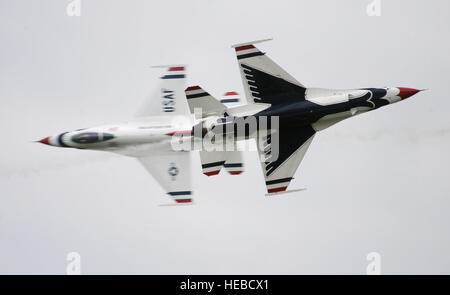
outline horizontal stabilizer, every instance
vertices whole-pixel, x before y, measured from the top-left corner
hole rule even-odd
[[[186,88],[185,92],[190,111],[195,115],[197,119],[204,118],[210,116],[222,116],[225,111],[228,108],[199,86],[191,86]]]

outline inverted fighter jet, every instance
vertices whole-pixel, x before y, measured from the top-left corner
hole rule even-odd
[[[138,160],[172,198],[176,203],[183,204],[192,203],[190,160],[190,151],[180,150],[174,151],[171,144],[172,135],[185,133],[190,134],[192,129],[192,117],[189,110],[184,93],[185,83],[185,66],[163,66],[167,69],[165,73],[160,79],[160,84],[153,95],[149,97],[138,111],[135,118],[125,123],[112,124],[66,132],[43,138],[37,142],[56,147],[84,149],[112,152],[137,158]]]
[[[244,139],[254,137],[259,140],[257,145],[268,194],[281,193],[285,192],[314,137],[316,132],[323,130],[344,119],[394,103],[401,101],[421,91],[413,88],[400,87],[341,89],[308,88],[298,81],[279,66],[264,53],[253,45],[270,39],[232,45],[235,50],[246,97],[247,105],[229,110],[217,109],[215,116],[216,124],[211,124],[208,131],[225,136],[229,136],[229,130],[234,130],[234,137],[239,140],[239,135],[237,131],[237,119],[247,119],[252,116],[256,118],[257,124],[256,129],[246,128]],[[211,96],[205,91],[198,90],[194,95],[191,87],[186,90],[187,98],[203,99],[202,104],[208,106],[207,99],[212,100]],[[261,124],[263,118],[272,123],[271,118],[278,118],[278,124]],[[230,124],[235,126],[228,128],[222,127]],[[227,122],[219,128],[219,122]]]

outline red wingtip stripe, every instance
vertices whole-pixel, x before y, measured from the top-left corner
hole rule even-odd
[[[234,91],[229,91],[231,92],[227,92],[224,94],[225,96],[238,95],[238,93]]]
[[[183,71],[186,69],[183,67],[171,67],[167,70],[170,71]]]
[[[175,201],[178,203],[187,203],[192,202],[192,199],[190,198],[186,198],[188,199],[176,199]]]
[[[244,171],[227,171],[232,175],[238,175],[242,173]]]
[[[287,186],[283,187],[280,187],[276,188],[268,189],[268,193],[273,193],[277,192],[284,191],[287,189]]]
[[[193,134],[193,130],[186,130],[182,131],[175,131],[168,133],[164,134],[166,135],[173,136],[173,135],[186,134]]]
[[[243,45],[245,46],[240,46],[235,48],[236,53],[238,51],[250,49],[255,48],[253,45]]]
[[[205,172],[204,173],[205,175],[210,176],[216,175],[219,174],[220,170],[215,170],[217,171]]]
[[[201,89],[200,86],[188,86],[190,87],[186,88],[186,91],[197,90]]]

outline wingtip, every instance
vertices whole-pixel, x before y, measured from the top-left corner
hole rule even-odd
[[[185,91],[189,91],[202,89],[201,88],[201,87],[197,85],[193,86],[190,86],[185,89]]]
[[[157,205],[160,207],[178,207],[187,206],[191,206],[197,204],[193,201],[189,202],[183,203],[167,203]]]
[[[308,190],[305,188],[300,188],[298,189],[287,190],[275,192],[265,194],[265,196],[272,196],[284,194],[295,192]]]
[[[268,38],[266,39],[257,40],[243,43],[241,43],[232,45],[231,48],[233,48],[249,45],[253,45],[255,44],[264,42],[273,40],[273,38]]]
[[[149,67],[154,68],[172,68],[181,67],[185,69],[186,69],[187,65],[185,64],[172,64],[168,65],[153,65]]]

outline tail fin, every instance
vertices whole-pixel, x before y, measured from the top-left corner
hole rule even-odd
[[[224,164],[223,165],[228,173],[232,175],[238,175],[242,173],[244,168],[241,151],[240,151],[234,150],[236,151],[227,151],[225,157],[226,155],[226,159]]]
[[[235,150],[233,151],[200,151],[200,157],[202,166],[202,170],[205,175],[209,176],[218,175],[223,166],[229,174],[233,175],[237,175],[243,173],[243,164],[242,155],[240,151]]]
[[[306,88],[294,78],[253,45],[270,39],[265,40],[255,41],[246,43],[238,44],[231,46],[235,49],[245,92],[246,98],[248,103],[267,103],[272,105],[297,101],[305,99],[305,94]]]
[[[183,65],[171,65],[166,66],[158,66],[166,69],[164,75],[160,77],[159,87],[157,87],[154,93],[146,98],[143,104],[136,113],[136,117],[157,116],[161,115],[168,116],[189,115],[189,111],[183,91],[185,87],[186,75],[186,67]]]
[[[222,167],[225,162],[225,151],[200,151],[200,157],[203,173],[208,176],[211,176],[219,174]]]
[[[222,116],[227,108],[227,107],[213,97],[199,86],[191,86],[186,88],[185,92],[189,107],[191,113],[195,113],[196,117],[204,118],[210,116]],[[197,109],[201,109],[201,113],[193,112]]]
[[[225,93],[223,98],[221,98],[220,102],[229,108],[237,107],[238,106],[242,105],[239,93],[238,93],[234,91],[229,91]]]

